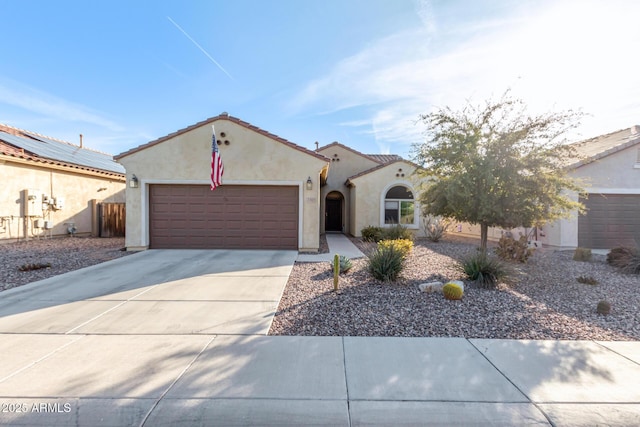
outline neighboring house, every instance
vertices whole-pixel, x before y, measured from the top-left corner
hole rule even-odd
[[[79,235],[96,233],[96,215],[91,209],[98,202],[124,202],[125,175],[124,168],[113,160],[112,156],[32,132],[0,124],[0,174],[2,181],[0,188],[0,241],[16,240],[42,237],[67,236],[70,230]]]
[[[569,176],[579,180],[588,194],[588,199],[580,199],[588,209],[584,216],[575,214],[570,218],[561,220],[544,226],[538,230],[531,230],[533,239],[543,244],[558,247],[574,247],[578,246],[596,249],[608,249],[622,245],[640,245],[640,126],[633,127],[593,138],[573,144],[582,159],[569,166]],[[479,236],[479,226],[460,224],[453,229],[465,235]],[[502,233],[500,229],[494,228],[489,230],[489,238],[499,239]],[[573,194],[574,200],[578,200],[578,196]]]
[[[224,113],[118,155],[116,159],[125,166],[129,180],[136,178],[135,187],[127,187],[127,226],[126,245],[129,250],[142,250],[148,248],[270,248],[318,251],[320,233],[327,231],[341,231],[357,236],[366,225],[383,225],[399,222],[417,230],[419,215],[414,201],[415,193],[410,177],[416,166],[396,156],[365,155],[335,142],[314,152]],[[214,124],[220,153],[224,164],[223,185],[213,191],[209,188],[212,130]]]

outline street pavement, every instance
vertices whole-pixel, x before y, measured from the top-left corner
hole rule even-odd
[[[246,426],[304,426],[311,425],[340,426],[458,425],[495,426],[640,426],[640,342],[530,341],[453,338],[332,337],[266,336],[297,254],[293,251],[150,250],[0,293],[0,424],[39,426]]]

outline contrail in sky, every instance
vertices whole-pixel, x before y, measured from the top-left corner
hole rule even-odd
[[[231,79],[234,80],[232,76],[200,45],[183,29],[174,21],[171,17],[167,16],[168,20],[178,29],[197,47],[223,72]]]

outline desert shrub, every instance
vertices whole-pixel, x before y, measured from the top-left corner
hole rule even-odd
[[[397,280],[404,267],[404,260],[405,258],[402,252],[392,245],[379,247],[368,256],[369,261],[368,268],[369,271],[376,279],[387,282]]]
[[[573,260],[578,261],[590,261],[592,257],[592,254],[591,249],[579,247],[577,247],[574,253]]]
[[[29,264],[24,264],[18,267],[18,270],[23,271],[29,271],[42,269],[51,267],[51,263],[27,263]]]
[[[382,240],[378,242],[378,248],[393,247],[402,253],[404,257],[410,254],[413,248],[413,243],[411,240],[403,239],[399,239],[395,240]]]
[[[377,242],[383,239],[383,230],[381,227],[371,226],[367,226],[361,230],[361,234],[364,241],[373,242]]]
[[[345,273],[351,269],[353,265],[352,266],[352,261],[347,257],[343,255],[339,255],[339,265],[340,273]],[[332,272],[333,270],[334,264],[332,260],[331,264]]]
[[[413,233],[404,226],[400,224],[397,224],[390,227],[382,229],[382,240],[398,240],[402,239],[414,241],[414,237]]]
[[[503,260],[520,262],[521,263],[526,263],[528,259],[533,253],[534,249],[528,247],[528,242],[526,236],[521,236],[517,241],[512,237],[504,234],[500,239],[497,247],[495,250],[497,256]]]
[[[597,313],[599,314],[606,315],[610,314],[611,310],[611,303],[605,300],[602,300],[598,302],[597,307]]]
[[[597,285],[598,283],[598,281],[594,278],[591,276],[579,276],[575,279],[580,283],[591,285]]]
[[[481,288],[494,289],[500,281],[508,281],[511,277],[513,273],[511,269],[499,258],[490,256],[483,252],[479,252],[462,260],[459,267],[462,272],[471,280],[475,281]]]
[[[438,216],[434,216],[429,214],[423,215],[423,230],[426,236],[430,241],[434,242],[438,242],[451,225],[451,220]]]
[[[624,247],[618,247],[611,249],[607,256],[607,262],[613,266],[622,269],[623,272],[636,274],[640,274],[640,250],[636,248]]]
[[[609,264],[615,267],[624,267],[628,265],[631,258],[635,255],[637,255],[637,251],[633,248],[627,247],[615,247],[608,252],[606,260]]]

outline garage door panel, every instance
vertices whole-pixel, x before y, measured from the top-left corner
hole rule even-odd
[[[633,246],[640,242],[640,195],[633,194],[629,195],[611,194],[604,195],[598,194],[590,194],[588,199],[581,199],[587,208],[587,213],[578,218],[578,246],[593,248],[604,248],[608,249],[618,246]]]
[[[276,249],[298,249],[298,188],[286,186],[222,186],[212,192],[207,185],[163,185],[150,185],[150,248],[253,248]]]

